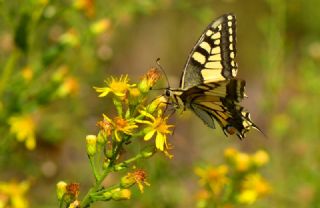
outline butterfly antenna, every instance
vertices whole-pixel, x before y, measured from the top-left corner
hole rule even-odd
[[[164,75],[168,85],[167,89],[171,87],[170,86],[168,78],[165,72],[160,63],[160,58],[157,58],[156,63],[157,65],[160,69]]]

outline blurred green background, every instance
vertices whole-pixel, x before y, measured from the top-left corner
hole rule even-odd
[[[254,207],[320,207],[320,137],[320,23],[320,2],[316,0],[303,1],[265,0],[200,0],[194,1],[154,0],[110,1],[96,0],[52,1],[48,0],[10,1],[1,0],[0,5],[0,128],[1,184],[28,181],[30,188],[25,195],[31,207],[58,207],[54,186],[58,180],[76,181],[80,183],[83,194],[93,181],[85,151],[85,135],[97,133],[96,121],[100,119],[102,113],[112,114],[109,101],[98,98],[92,87],[102,85],[104,79],[109,75],[129,74],[132,81],[137,81],[150,67],[155,66],[155,60],[159,57],[172,85],[177,87],[183,67],[189,52],[206,26],[215,18],[222,14],[232,12],[237,16],[237,58],[239,66],[238,77],[247,81],[247,93],[249,97],[242,103],[251,113],[253,120],[267,136],[252,130],[243,142],[234,137],[225,138],[220,129],[213,131],[205,126],[202,122],[189,112],[177,116],[172,122],[176,124],[175,134],[169,139],[174,146],[174,157],[171,161],[159,154],[150,160],[136,164],[147,171],[150,185],[142,194],[136,189],[131,200],[124,202],[111,202],[97,204],[93,207],[194,207],[197,182],[193,169],[200,164],[216,164],[222,161],[224,149],[231,146],[246,152],[252,152],[264,148],[270,155],[271,161],[263,173],[274,189],[270,196],[256,203]]]

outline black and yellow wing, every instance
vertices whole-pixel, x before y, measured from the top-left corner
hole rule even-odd
[[[214,121],[217,121],[226,135],[236,134],[240,139],[244,138],[246,133],[253,127],[258,129],[256,125],[250,120],[250,115],[239,103],[245,96],[244,88],[246,81],[235,79],[237,72],[237,64],[235,60],[236,54],[236,20],[234,15],[230,14],[225,14],[212,22],[205,30],[191,52],[187,60],[180,82],[180,89],[167,89],[172,93],[169,93],[172,101],[177,108],[190,109],[210,127],[215,129]]]
[[[229,135],[236,134],[240,139],[244,138],[246,133],[253,127],[257,128],[250,118],[250,114],[244,108],[239,105],[240,101],[246,96],[244,91],[245,87],[245,81],[241,80],[232,79],[224,81],[212,83],[208,83],[195,86],[183,92],[179,97],[186,106],[188,108],[192,110],[198,117],[202,119],[205,124],[211,128],[215,128],[214,121],[215,119],[223,130],[226,135],[229,134]]]
[[[221,81],[231,79],[235,77],[237,73],[237,63],[235,62],[236,52],[236,20],[234,14],[225,14],[212,22],[205,30],[192,50],[187,60],[180,82],[180,89],[186,89],[204,83]]]

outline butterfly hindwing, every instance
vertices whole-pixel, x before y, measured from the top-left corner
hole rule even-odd
[[[225,14],[212,22],[206,29],[192,50],[189,56],[186,64],[183,73],[180,83],[180,89],[186,89],[204,83],[221,81],[233,78],[236,76],[237,70],[237,65],[235,61],[236,51],[236,28],[235,16],[231,14]]]
[[[214,129],[214,120],[216,120],[223,130],[226,135],[231,135],[236,134],[240,139],[244,138],[246,133],[253,127],[256,127],[253,123],[250,118],[250,114],[242,107],[236,104],[234,104],[228,108],[221,102],[212,103],[206,102],[198,103],[196,102],[191,104],[191,108],[195,113],[199,117],[203,120],[205,124]]]

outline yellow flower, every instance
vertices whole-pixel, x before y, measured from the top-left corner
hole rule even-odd
[[[128,84],[129,80],[127,75],[122,76],[122,74],[119,79],[114,79],[116,78],[111,77],[111,79],[105,81],[105,82],[107,85],[107,87],[103,87],[99,88],[100,87],[95,87],[95,89],[99,94],[100,92],[99,97],[103,97],[108,95],[111,92],[115,95],[121,98],[123,98],[125,97],[128,90],[135,85],[132,85]]]
[[[246,176],[242,184],[242,187],[243,189],[247,189],[254,190],[257,194],[259,196],[265,195],[270,193],[271,191],[271,187],[268,182],[264,180],[264,179],[260,174],[256,173],[254,174],[250,174]]]
[[[130,119],[129,120],[119,117],[115,117],[114,120],[112,120],[105,115],[103,115],[105,121],[110,122],[108,123],[112,124],[114,130],[114,134],[117,141],[121,141],[122,139],[120,134],[123,133],[128,135],[132,135],[134,129],[138,128],[138,126],[136,125],[134,120]]]
[[[60,36],[59,41],[59,42],[68,46],[73,47],[78,46],[80,41],[79,40],[79,36],[77,31],[73,28],[70,29],[66,32]]]
[[[33,77],[33,69],[29,66],[27,66],[23,68],[21,72],[22,76],[26,82],[29,82]]]
[[[250,167],[251,163],[251,159],[249,155],[245,153],[240,153],[242,152],[238,153],[237,153],[235,157],[235,161],[233,162],[235,162],[236,170],[240,172],[244,172],[248,170]]]
[[[256,166],[260,167],[266,164],[266,162],[267,164],[269,160],[269,156],[267,152],[263,150],[260,150],[256,152],[252,157],[252,161]]]
[[[224,151],[224,156],[226,159],[233,160],[236,156],[238,153],[236,149],[229,147],[231,148],[226,148]]]
[[[221,165],[217,167],[197,168],[196,167],[195,172],[200,178],[199,183],[203,186],[208,185],[215,196],[219,195],[223,189],[225,185],[229,183],[229,178],[227,177],[228,171],[229,171],[227,166],[225,165]]]
[[[250,174],[245,177],[241,185],[242,190],[238,196],[237,195],[237,200],[239,203],[246,204],[253,204],[257,199],[257,198],[265,195],[270,193],[271,192],[271,188],[269,184],[262,178],[260,174],[256,173],[254,174]]]
[[[79,84],[76,78],[71,76],[69,76],[65,78],[57,90],[57,92],[56,92],[59,97],[64,97],[68,95],[76,94],[77,93],[79,88]]]
[[[144,191],[144,185],[150,186],[150,185],[146,180],[146,176],[147,178],[146,172],[143,170],[138,170],[132,173],[129,173],[121,179],[121,187],[126,188],[128,188],[135,184],[137,184],[139,189],[141,192],[142,194]]]
[[[150,140],[156,133],[155,145],[156,143],[156,148],[160,150],[160,151],[164,151],[168,149],[167,138],[167,134],[172,134],[172,130],[168,130],[174,126],[172,125],[168,125],[167,123],[168,117],[163,117],[162,114],[162,110],[159,110],[157,116],[158,117],[155,117],[149,113],[145,111],[141,111],[140,113],[151,120],[152,121],[142,120],[136,120],[136,122],[141,123],[143,123],[149,125],[145,130],[146,133],[143,140],[147,141]]]
[[[32,150],[36,147],[35,131],[36,125],[36,124],[32,116],[27,114],[27,115],[14,116],[10,117],[8,123],[9,121],[10,129],[11,133],[15,134],[18,141],[22,142],[23,140],[27,149]]]
[[[1,207],[24,208],[25,208],[29,207],[28,202],[25,196],[27,191],[29,190],[30,184],[28,181],[23,181],[19,183],[15,182],[0,182],[0,197],[1,195],[0,203]]]
[[[98,21],[97,21],[90,26],[90,29],[93,34],[100,34],[104,32],[110,28],[111,24],[111,20],[106,18],[105,18],[103,19],[102,19]]]
[[[84,12],[87,17],[93,17],[95,14],[95,6],[94,2],[96,1],[90,0],[74,0],[73,6],[77,9],[84,11]]]
[[[257,193],[253,190],[245,190],[241,192],[237,197],[237,201],[242,204],[250,205],[254,203],[257,199]]]

